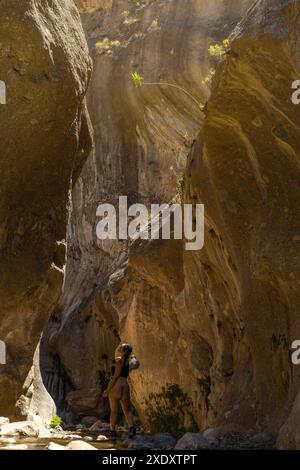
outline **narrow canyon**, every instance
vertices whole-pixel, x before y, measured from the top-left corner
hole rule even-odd
[[[292,83],[300,78],[300,0],[291,0],[1,0],[3,17],[0,29],[0,77],[7,85],[7,104],[1,107],[1,121],[0,278],[0,340],[5,342],[7,352],[6,365],[0,365],[0,415],[19,422],[34,414],[47,421],[59,415],[67,427],[109,418],[108,401],[100,395],[108,383],[116,348],[122,342],[131,343],[141,365],[129,375],[135,419],[152,434],[169,432],[177,439],[188,433],[216,436],[260,436],[279,449],[300,449],[300,367],[291,362],[291,344],[300,337],[300,202],[300,107],[292,103]],[[205,204],[205,233],[203,250],[186,251],[184,240],[98,240],[96,234],[96,207],[104,202],[117,206],[119,196],[127,196],[129,204],[142,203],[149,207],[153,203]],[[143,86],[136,86],[131,75],[137,71]]]

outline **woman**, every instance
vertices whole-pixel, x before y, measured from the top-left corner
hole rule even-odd
[[[112,440],[116,440],[116,433],[115,429],[117,420],[118,405],[120,401],[129,428],[129,437],[132,438],[136,433],[136,431],[133,423],[133,419],[130,402],[130,391],[127,379],[129,375],[130,368],[129,367],[129,358],[132,352],[132,348],[130,344],[124,343],[118,348],[115,367],[112,369],[113,375],[109,383],[108,387],[103,393],[103,397],[108,397],[111,411],[110,416],[110,437]]]

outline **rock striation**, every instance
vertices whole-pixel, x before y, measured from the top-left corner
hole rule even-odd
[[[181,433],[211,427],[243,428],[246,434],[268,439],[280,430],[278,444],[280,448],[298,448],[299,372],[290,359],[290,345],[299,333],[299,201],[300,108],[291,103],[291,83],[300,77],[299,60],[300,0],[216,1],[196,0],[142,1],[137,4],[120,0],[90,13],[82,3],[82,18],[95,68],[89,91],[88,104],[95,132],[95,151],[86,163],[73,191],[73,209],[68,229],[68,252],[65,289],[44,333],[41,354],[44,376],[54,397],[63,405],[67,391],[104,386],[110,367],[110,360],[120,339],[131,342],[143,366],[131,375],[134,402],[142,420],[155,430]],[[132,202],[167,202],[179,194],[181,201],[206,204],[205,249],[194,253],[185,251],[180,241],[137,242],[130,246],[119,242],[96,243],[95,214],[99,202],[116,202],[118,195],[127,195]],[[134,69],[142,74],[147,82],[168,82],[184,87],[204,107],[195,105],[188,96],[167,86],[144,86],[137,90],[129,78]],[[208,47],[229,37],[230,47],[220,60],[209,56]],[[215,73],[211,88],[207,77],[212,68]],[[174,422],[179,423],[179,430],[169,429]]]
[[[0,215],[0,263],[1,267],[0,286],[0,339],[6,343],[7,352],[6,365],[1,365],[0,384],[0,415],[13,415],[14,404],[20,394],[22,385],[31,367],[33,355],[43,329],[61,294],[64,277],[66,229],[70,204],[70,191],[91,148],[91,137],[85,102],[85,95],[92,67],[78,12],[71,0],[50,0],[46,2],[36,2],[32,0],[1,0],[2,17],[0,31],[0,78],[6,85],[6,105],[1,105],[0,158],[1,182]]]

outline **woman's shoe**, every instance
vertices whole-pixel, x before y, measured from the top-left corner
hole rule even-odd
[[[115,442],[117,439],[117,435],[115,430],[110,430],[109,432],[109,436],[108,436],[110,440]]]
[[[133,426],[129,428],[128,438],[129,436],[129,438],[133,438],[136,434],[136,428]]]

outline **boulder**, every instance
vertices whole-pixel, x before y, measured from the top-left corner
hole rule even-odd
[[[140,436],[137,436],[132,439],[127,438],[123,441],[123,445],[129,449],[134,450],[150,450],[154,448],[154,444],[152,440],[152,439]]]
[[[277,433],[267,432],[261,432],[249,438],[249,441],[251,448],[259,450],[259,449],[264,450],[272,450],[276,448]]]
[[[81,424],[89,428],[98,421],[97,417],[93,416],[84,416],[81,420]]]
[[[105,430],[109,430],[110,427],[108,423],[103,422],[99,420],[93,424],[89,429],[92,432],[100,432]]]
[[[65,450],[97,450],[96,448],[86,442],[82,441],[71,441],[65,448]]]
[[[153,436],[153,443],[155,448],[158,449],[172,449],[175,447],[176,443],[176,439],[169,433],[158,433]]]
[[[0,417],[0,428],[5,424],[9,423],[10,422],[9,418],[5,417]]]
[[[0,434],[2,436],[12,436],[33,437],[38,437],[39,435],[39,429],[37,425],[33,422],[29,422],[25,421],[23,422],[7,423],[1,427]]]
[[[99,441],[107,441],[109,440],[107,436],[102,435],[98,435],[96,440]]]
[[[90,388],[86,389],[78,390],[67,393],[66,400],[74,420],[76,420],[87,415],[95,415],[97,418],[108,414],[108,406],[107,401],[103,398],[100,390],[96,388]]]
[[[0,447],[0,450],[11,450],[15,451],[20,450],[28,450],[28,446],[25,444],[17,444],[15,445],[11,445],[4,447]]]
[[[15,444],[16,442],[17,441],[13,438],[5,438],[0,436],[0,443],[3,444]]]
[[[204,431],[202,433],[203,437],[208,438],[212,438],[219,439],[227,435],[243,435],[247,434],[247,429],[240,425],[232,423],[230,423],[225,425],[214,428],[208,428]]]
[[[175,446],[175,450],[206,450],[211,449],[209,450],[215,449],[218,445],[218,440],[214,438],[209,437],[205,437],[200,433],[193,433],[187,432],[182,438],[178,440],[177,444]]]
[[[57,444],[53,442],[50,442],[46,448],[48,450],[55,450],[53,451],[61,450],[65,450],[65,447],[61,445]]]
[[[33,423],[37,426],[39,434],[38,435],[39,438],[47,438],[51,437],[51,434],[50,429],[47,429],[42,419],[39,415],[35,415],[31,413],[29,413],[28,416],[28,421]]]

